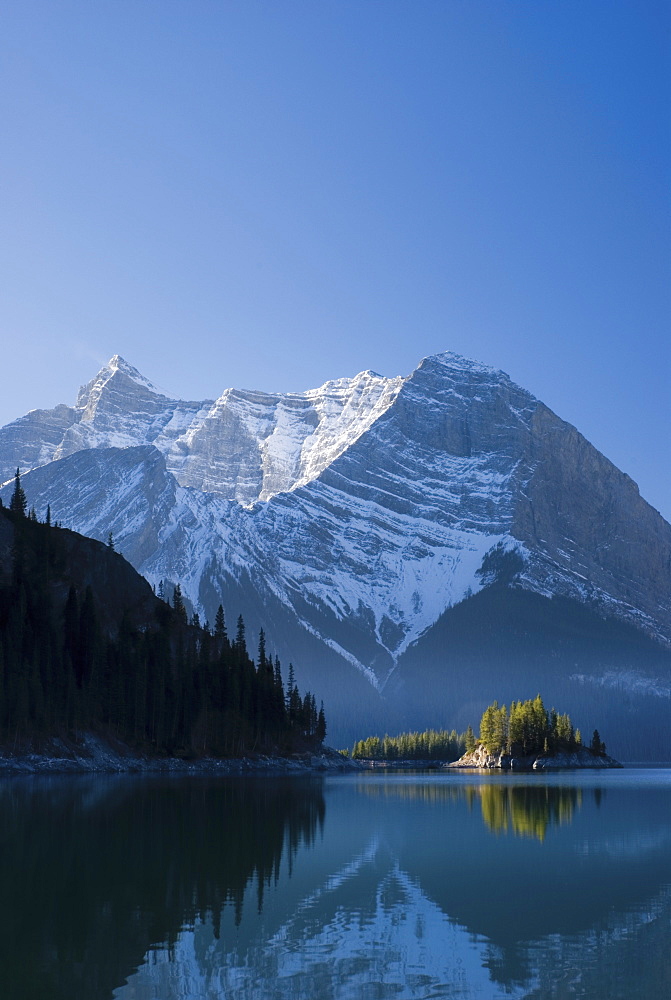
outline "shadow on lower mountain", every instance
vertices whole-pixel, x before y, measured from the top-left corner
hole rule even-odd
[[[587,727],[596,725],[608,744],[608,752],[622,760],[667,760],[671,754],[668,722],[671,685],[671,652],[632,626],[601,614],[598,607],[559,597],[550,599],[518,587],[494,584],[445,612],[438,621],[403,655],[384,692],[388,712],[400,729],[445,725],[461,730],[476,725],[485,707],[494,699],[505,704],[541,693],[547,705],[561,706],[587,737]]]

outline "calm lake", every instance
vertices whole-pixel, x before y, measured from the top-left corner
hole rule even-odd
[[[2,996],[8,1000],[204,1000],[442,998],[571,998],[668,1000],[671,995],[671,770],[661,768],[552,775],[372,774],[320,779],[234,779],[113,777],[17,778],[0,781],[0,948]]]

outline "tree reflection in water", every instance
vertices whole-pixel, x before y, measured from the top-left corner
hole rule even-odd
[[[582,789],[568,786],[508,784],[504,781],[471,785],[440,783],[368,783],[364,781],[358,786],[368,795],[400,799],[431,804],[466,801],[470,808],[479,803],[484,824],[491,832],[498,834],[511,832],[519,837],[533,837],[541,841],[545,839],[548,827],[569,824],[582,804]],[[600,805],[602,790],[595,789],[595,802]]]
[[[84,778],[10,780],[0,783],[0,956],[4,996],[24,1000],[109,999],[113,990],[156,944],[171,947],[183,927],[208,918],[217,936],[222,908],[232,907],[239,924],[245,890],[255,882],[258,909],[263,905],[264,888],[278,878],[282,857],[290,864],[301,845],[309,845],[324,822],[325,806],[320,782],[190,779]]]
[[[582,789],[548,786],[542,787],[524,786],[482,785],[477,788],[484,823],[495,834],[511,832],[516,836],[533,837],[544,842],[548,827],[568,824],[572,821],[574,812],[582,806]]]

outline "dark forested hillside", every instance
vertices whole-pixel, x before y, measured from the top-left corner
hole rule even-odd
[[[213,628],[202,626],[195,615],[189,623],[178,586],[170,604],[160,598],[113,547],[47,523],[40,523],[17,503],[11,510],[0,508],[0,742],[11,749],[52,735],[71,736],[91,730],[157,753],[231,756],[253,751],[308,749],[319,745],[325,736],[325,718],[310,692],[301,698],[290,667],[287,687],[283,683],[279,661],[267,652],[265,636],[261,633],[256,661],[247,652],[244,621],[239,617],[234,638],[228,636],[223,609],[219,609]]]

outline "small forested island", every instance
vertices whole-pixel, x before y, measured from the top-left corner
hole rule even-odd
[[[461,735],[455,730],[429,730],[422,732],[408,732],[393,736],[371,736],[355,742],[351,750],[341,752],[371,766],[435,765],[464,768],[497,768],[509,770],[552,770],[568,768],[603,768],[622,767],[618,762],[606,754],[606,747],[597,730],[593,731],[589,744],[584,746],[580,731],[575,729],[568,715],[546,710],[540,694],[535,699],[511,703],[509,708],[494,702],[483,713],[477,739],[471,726]]]
[[[402,761],[443,762],[452,760],[458,755],[463,753],[465,748],[465,735],[457,733],[454,729],[450,731],[430,729],[423,732],[407,732],[394,736],[385,735],[382,739],[376,735],[355,742],[351,752],[352,759],[359,760],[394,762]]]
[[[481,719],[478,739],[469,726],[465,736],[465,754],[448,766],[464,768],[497,768],[505,770],[531,770],[538,771],[577,768],[615,768],[623,766],[606,754],[606,746],[595,729],[588,745],[583,744],[581,733],[573,725],[568,715],[546,710],[541,696],[537,695],[535,699],[511,703],[509,708],[495,701],[486,708]]]
[[[193,761],[265,755],[309,757],[322,754],[327,722],[312,693],[300,694],[290,665],[285,685],[279,661],[268,653],[265,635],[260,633],[256,661],[248,653],[243,619],[239,616],[234,637],[229,638],[221,605],[213,626],[202,625],[195,613],[189,619],[178,583],[168,603],[115,550],[111,536],[107,545],[52,524],[48,508],[43,522],[27,507],[18,469],[10,509],[0,506],[0,767],[8,770],[20,763],[57,758],[97,769],[122,769],[153,760]]]

